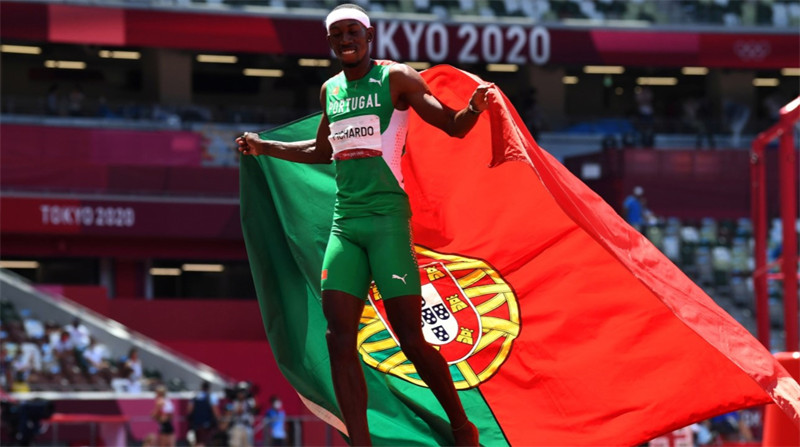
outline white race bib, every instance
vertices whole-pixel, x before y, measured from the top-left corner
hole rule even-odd
[[[380,127],[380,118],[376,115],[366,115],[349,118],[334,122],[329,125],[330,130],[330,134],[328,138],[332,147],[334,155],[342,151],[354,149],[367,149],[381,151],[382,149]]]

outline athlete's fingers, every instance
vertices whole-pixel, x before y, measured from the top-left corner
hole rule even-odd
[[[240,136],[235,140],[238,146],[238,150],[243,154],[251,154],[253,149],[249,143],[248,138],[254,138],[258,135],[251,132],[246,132]]]
[[[250,149],[251,149],[247,143],[242,137],[238,137],[236,140],[237,146],[238,151],[245,155],[250,154]]]
[[[493,82],[488,84],[484,84],[477,87],[481,92],[484,99],[488,101],[489,96],[489,92],[491,91],[494,86]]]
[[[477,86],[472,96],[471,104],[478,109],[482,111],[488,109],[489,97],[489,92],[494,85],[495,84],[490,83],[488,84],[482,84]]]

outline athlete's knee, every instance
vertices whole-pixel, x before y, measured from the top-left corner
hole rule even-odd
[[[359,320],[364,306],[364,302],[351,295],[336,291],[323,291],[323,311],[327,324],[326,339],[329,349],[339,354],[355,353]]]
[[[339,354],[342,354],[350,352],[356,352],[357,334],[350,330],[334,323],[329,322],[326,334],[326,340],[328,345],[329,351],[334,351]]]

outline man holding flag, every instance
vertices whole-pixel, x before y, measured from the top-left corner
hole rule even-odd
[[[326,19],[329,44],[344,70],[322,85],[320,99],[323,112],[315,139],[288,143],[260,139],[258,134],[248,133],[237,139],[240,152],[247,155],[265,155],[300,163],[335,163],[337,189],[333,223],[322,266],[322,309],[327,321],[326,334],[335,393],[352,445],[372,445],[367,420],[367,388],[356,348],[359,326],[371,279],[376,283],[385,307],[386,314],[403,352],[441,404],[449,419],[455,445],[478,446],[478,430],[467,417],[445,360],[424,338],[420,324],[422,309],[421,284],[410,224],[411,210],[408,197],[404,191],[400,162],[405,145],[410,107],[425,121],[454,137],[463,137],[472,129],[481,113],[487,109],[491,84],[478,84],[464,109],[454,110],[439,101],[419,74],[407,65],[370,59],[369,54],[375,32],[365,11],[356,5],[344,4],[334,9]]]
[[[483,445],[638,445],[691,423],[739,409],[773,402],[800,425],[800,386],[761,344],[595,193],[536,143],[504,93],[473,75],[443,64],[416,74],[401,64],[372,63],[366,56],[373,34],[365,16],[344,8],[328,17],[328,40],[345,71],[322,86],[322,113],[237,140],[243,153],[270,157],[240,157],[242,228],[267,336],[279,367],[310,411],[351,438],[352,444],[413,445],[477,444],[477,428]],[[425,337],[449,365],[450,376],[428,363],[436,356],[418,358],[420,323]],[[409,204],[419,275],[413,274],[413,262],[400,255],[411,250],[407,226]],[[357,243],[379,250],[377,257],[354,254]],[[365,305],[361,301],[370,275],[376,280]],[[362,362],[355,360],[353,334],[357,330],[355,341]],[[458,112],[443,105],[468,105]],[[418,292],[417,276],[424,301],[420,308]]]

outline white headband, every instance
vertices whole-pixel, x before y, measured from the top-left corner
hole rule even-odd
[[[341,8],[331,11],[325,20],[326,28],[329,31],[332,24],[339,21],[349,19],[355,20],[359,22],[367,28],[370,28],[370,19],[365,13],[354,8]]]

